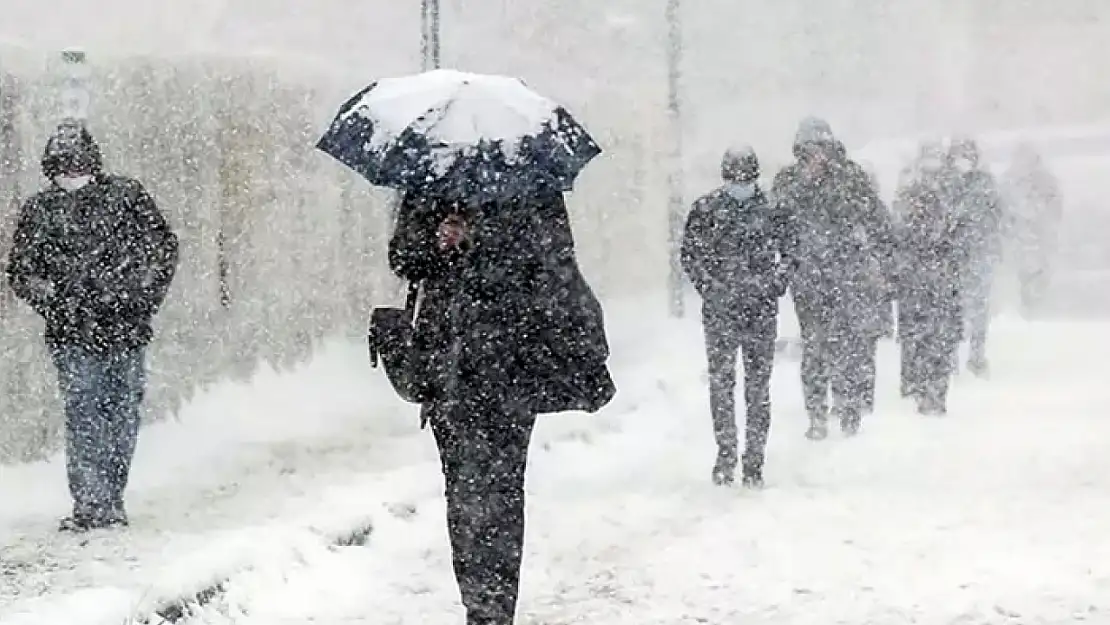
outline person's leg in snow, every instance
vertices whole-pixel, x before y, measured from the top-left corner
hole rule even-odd
[[[967,322],[969,334],[969,345],[968,370],[977,376],[983,377],[988,375],[989,369],[986,349],[991,312],[991,296],[993,276],[989,267],[983,267],[977,269],[970,281],[966,303]]]
[[[126,516],[123,510],[123,491],[135,447],[138,427],[138,411],[142,396],[142,351],[119,353],[106,353],[79,346],[55,346],[52,353],[64,402],[67,474],[73,505],[73,513],[62,521],[60,529],[68,531],[80,531],[126,524]]]
[[[146,377],[143,349],[125,349],[110,355],[105,373],[104,384],[105,405],[110,414],[109,423],[109,442],[107,464],[107,471],[110,494],[110,507],[106,519],[110,524],[127,525],[128,520],[124,503],[124,495],[129,479],[132,461],[135,453],[141,418],[141,406],[145,393]]]
[[[831,382],[835,413],[845,434],[852,436],[858,433],[861,424],[865,401],[870,339],[857,332],[845,331],[837,334],[830,342],[830,349],[832,365]]]
[[[703,325],[706,347],[709,383],[710,408],[714,434],[718,450],[717,458],[712,471],[712,479],[715,484],[725,485],[733,483],[738,459],[738,436],[735,405],[736,369],[741,341],[739,324],[731,318],[732,314],[721,314],[705,309],[703,313]]]
[[[763,486],[763,468],[771,418],[770,386],[775,354],[775,343],[777,336],[777,319],[772,316],[754,323],[742,341],[742,348],[745,382],[746,421],[745,432],[745,448],[742,465],[742,481],[745,486],[757,488]]]
[[[877,363],[878,337],[867,341],[866,358],[864,362],[863,398],[862,396],[864,414],[872,414],[874,410],[877,375]]]
[[[52,347],[52,357],[57,370],[58,382],[64,403],[66,468],[69,488],[73,505],[72,514],[62,520],[61,530],[91,529],[102,514],[110,498],[103,470],[103,458],[107,445],[107,425],[100,417],[100,399],[98,391],[101,383],[95,356],[83,348],[72,346]]]
[[[511,625],[515,617],[523,552],[525,521],[525,493],[524,488],[528,449],[536,416],[514,408],[478,401],[450,406],[441,405],[426,407],[439,452],[444,477],[447,506],[447,523],[457,584],[467,615],[467,625]]]
[[[800,370],[804,401],[810,424],[805,436],[812,440],[822,440],[827,437],[828,403],[830,376],[829,378],[829,345],[824,329],[819,327],[818,321],[800,312],[798,316],[803,346],[802,360]]]
[[[945,327],[933,328],[921,338],[919,349],[922,375],[922,391],[916,400],[919,414],[931,416],[941,416],[947,414],[947,397],[953,370],[954,356],[958,348],[958,341]]]

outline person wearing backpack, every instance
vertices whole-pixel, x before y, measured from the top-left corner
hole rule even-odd
[[[749,146],[726,150],[720,167],[724,184],[695,202],[687,218],[680,259],[685,272],[702,299],[702,316],[709,371],[710,407],[718,454],[711,474],[715,485],[733,484],[738,461],[738,437],[734,398],[738,352],[742,354],[745,378],[746,432],[742,468],[742,484],[751,488],[763,485],[763,466],[771,416],[770,385],[777,336],[778,300],[786,293],[791,235],[788,224],[773,208],[758,185],[760,168],[757,156]]]

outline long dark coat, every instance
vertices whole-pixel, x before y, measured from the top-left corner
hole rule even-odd
[[[800,165],[792,165],[779,172],[775,179],[772,194],[779,207],[791,220],[796,243],[793,257],[796,268],[790,286],[798,314],[806,316],[829,334],[846,333],[863,336],[878,336],[884,329],[882,309],[889,299],[889,276],[895,241],[890,215],[883,206],[866,172],[857,164],[842,155],[830,163],[828,171],[819,178],[806,177]]]
[[[527,412],[544,413],[578,410],[593,412],[607,404],[616,391],[607,366],[609,351],[602,308],[577,266],[568,213],[561,193],[553,191],[527,199],[463,210],[470,223],[470,236],[460,250],[446,253],[437,248],[437,228],[454,207],[412,194],[403,200],[389,248],[390,267],[401,278],[422,283],[424,294],[416,321],[414,343],[424,359],[433,400],[476,399],[492,402],[518,402]]]

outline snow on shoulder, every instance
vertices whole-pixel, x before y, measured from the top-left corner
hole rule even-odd
[[[440,144],[444,147],[472,145],[482,140],[503,142],[507,155],[522,138],[540,132],[544,123],[554,118],[557,106],[554,102],[532,91],[520,79],[503,76],[468,73],[455,70],[441,69],[410,76],[382,79],[347,113],[364,116],[374,124],[374,145],[383,145],[409,127],[423,132],[431,142]]]

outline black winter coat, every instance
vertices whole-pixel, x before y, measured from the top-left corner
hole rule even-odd
[[[513,401],[532,413],[600,410],[616,393],[607,365],[609,351],[602,308],[577,266],[569,218],[561,192],[553,192],[539,197],[485,206],[470,213],[471,234],[462,250],[446,253],[437,247],[437,229],[451,208],[440,201],[409,195],[403,200],[389,251],[390,267],[402,279],[422,283],[423,295],[415,327],[414,342],[426,365],[432,400],[476,400],[494,405]]]
[[[972,263],[995,263],[1001,258],[1002,248],[1002,233],[1005,216],[1005,210],[998,185],[993,175],[985,170],[974,170],[967,173],[955,174],[951,184],[953,208],[959,212],[959,216],[964,224],[961,245],[968,251]]]
[[[902,330],[912,332],[941,333],[956,342],[961,338],[963,326],[963,306],[962,289],[966,272],[969,268],[968,231],[973,227],[966,215],[952,206],[951,190],[940,181],[926,179],[913,182],[899,192],[905,219],[898,227],[899,257],[898,299],[900,303],[908,312],[907,319],[911,326]]]
[[[786,289],[786,275],[792,263],[793,236],[790,220],[768,203],[762,191],[756,185],[740,195],[726,186],[712,192],[695,202],[687,218],[681,250],[681,262],[685,272],[702,298],[707,310],[742,317],[745,311],[760,310],[773,315],[777,310],[777,301]]]
[[[792,220],[796,244],[793,254],[797,269],[790,282],[797,312],[831,333],[846,333],[878,336],[883,330],[883,308],[888,300],[895,242],[892,220],[877,194],[866,171],[845,156],[831,161],[827,172],[818,178],[807,177],[797,163],[776,174],[772,194],[779,208]]]
[[[136,179],[98,174],[90,184],[72,193],[53,185],[29,199],[21,208],[7,270],[9,280],[15,294],[34,308],[46,321],[46,340],[50,346],[76,345],[95,350],[144,347],[152,339],[151,321],[165,298],[176,269],[178,254],[178,240],[149,194]]]

